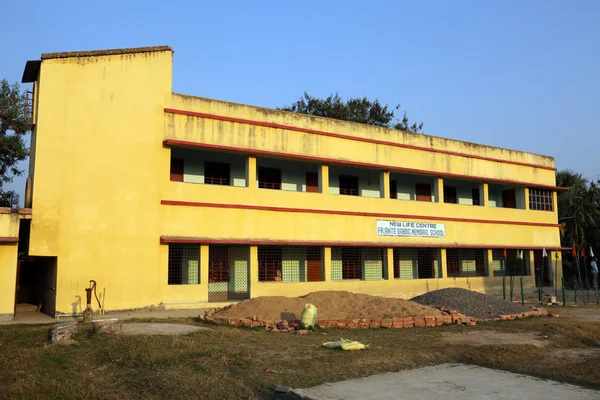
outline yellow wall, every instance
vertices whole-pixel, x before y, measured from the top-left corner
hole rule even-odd
[[[0,244],[0,320],[12,318],[14,311],[17,267],[18,247],[16,242],[12,243],[4,243]],[[2,213],[0,216],[0,238],[5,239],[18,239],[19,235],[19,228],[20,220],[30,218],[30,215],[25,215],[13,213]],[[1,209],[7,211],[10,209]]]
[[[12,318],[14,312],[15,300],[16,279],[17,263],[17,244],[5,244],[0,246],[0,320]]]
[[[76,295],[83,296],[91,278],[97,281],[99,291],[106,288],[106,307],[112,309],[148,306],[159,303],[161,286],[157,278],[164,264],[159,263],[163,249],[159,246],[160,176],[164,170],[168,180],[169,160],[161,145],[163,133],[163,109],[171,93],[171,51],[113,56],[47,59],[42,62],[40,80],[33,196],[34,217],[31,231],[30,254],[40,256],[58,256],[57,311],[69,311]]]
[[[38,100],[33,171],[32,203],[34,210],[30,246],[31,256],[58,256],[57,312],[69,311],[76,296],[83,296],[90,279],[97,280],[99,292],[106,290],[105,307],[110,310],[155,306],[174,308],[199,306],[208,300],[207,246],[201,246],[201,282],[197,285],[167,285],[168,246],[159,244],[160,236],[172,236],[217,239],[341,242],[374,242],[391,245],[428,243],[491,246],[559,246],[558,228],[445,221],[446,239],[376,237],[375,217],[294,213],[161,205],[162,200],[420,215],[425,222],[431,216],[556,224],[557,213],[308,193],[301,193],[245,188],[171,182],[169,178],[170,149],[162,145],[163,139],[177,139],[200,143],[302,155],[467,175],[545,185],[555,185],[554,171],[363,142],[165,113],[165,107],[295,126],[367,138],[374,138],[553,167],[553,158],[386,129],[294,114],[171,93],[172,52],[166,50],[136,54],[118,54],[90,57],[47,58],[42,61],[36,95]],[[258,283],[255,246],[251,248],[251,296],[274,294],[294,295],[322,289],[339,289],[405,297],[440,287],[459,286],[480,290],[500,284],[500,278],[450,278],[434,280],[318,283]],[[331,271],[331,261],[325,256],[325,271]],[[255,168],[249,171],[250,181],[255,183]],[[249,165],[256,167],[255,157],[249,157]]]

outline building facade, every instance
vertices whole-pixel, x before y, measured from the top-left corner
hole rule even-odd
[[[25,207],[31,208],[30,226],[20,239],[28,244],[27,257],[46,259],[47,287],[54,287],[55,305],[48,313],[74,311],[91,279],[96,281],[106,310],[161,306],[167,308],[201,307],[208,302],[234,301],[250,297],[277,295],[295,296],[321,290],[341,290],[407,298],[443,287],[462,287],[485,292],[500,289],[504,275],[523,275],[528,287],[560,280],[561,268],[555,268],[554,255],[560,248],[554,158],[395,130],[173,93],[171,88],[173,51],[167,47],[43,54],[40,60],[27,62],[22,81],[34,83],[32,152]]]

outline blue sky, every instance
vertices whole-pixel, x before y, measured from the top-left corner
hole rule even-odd
[[[192,1],[150,2],[146,1],[54,2],[36,0],[27,2],[10,1],[3,5],[3,29],[5,36],[0,64],[0,77],[19,82],[25,62],[47,52],[161,45],[172,45],[174,52],[173,90],[177,92],[267,107],[290,104],[305,91],[316,97],[338,92],[344,97],[366,96],[390,104],[400,103],[411,119],[424,122],[424,133],[554,156],[558,169],[571,168],[594,180],[600,175],[600,49],[600,1],[505,0],[501,1],[371,1],[352,4],[346,1],[319,2],[231,1],[207,2]],[[13,187],[23,193],[24,178],[16,178]]]

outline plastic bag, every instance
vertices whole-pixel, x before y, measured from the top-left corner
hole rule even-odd
[[[303,329],[313,329],[314,327],[317,316],[317,308],[314,304],[306,303],[303,311],[301,315],[301,322]]]
[[[359,350],[368,348],[368,345],[365,345],[359,342],[345,339],[341,338],[340,341],[330,342],[326,342],[321,345],[326,348],[335,349],[339,348],[346,351]]]

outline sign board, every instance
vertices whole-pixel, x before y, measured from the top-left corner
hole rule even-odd
[[[376,227],[378,236],[416,237],[445,238],[445,224],[440,224],[419,222],[401,221],[389,221],[377,220]]]

